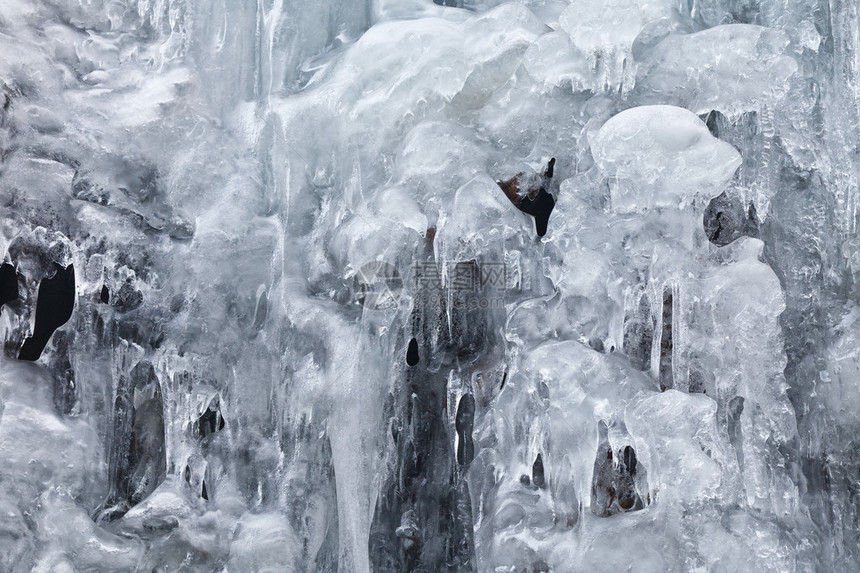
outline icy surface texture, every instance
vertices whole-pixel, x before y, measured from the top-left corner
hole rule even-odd
[[[858,170],[860,166],[860,9],[847,0],[522,0],[262,0],[258,2],[169,0],[1,0],[0,10],[0,334],[0,571],[378,572],[857,571],[860,567],[860,352]]]

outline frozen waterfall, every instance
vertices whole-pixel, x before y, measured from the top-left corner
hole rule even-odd
[[[860,326],[860,6],[853,0],[185,0],[0,0],[0,333],[0,572],[310,572],[331,573],[856,572],[860,566]]]

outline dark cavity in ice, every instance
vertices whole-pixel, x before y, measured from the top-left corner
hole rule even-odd
[[[225,425],[225,422],[217,405],[214,408],[211,404],[199,418],[196,424],[197,434],[202,438],[219,431],[223,429]]]
[[[546,234],[550,215],[555,205],[555,199],[548,190],[550,182],[554,172],[555,158],[551,158],[543,173],[540,185],[527,188],[522,196],[519,192],[519,179],[522,173],[506,181],[498,181],[497,183],[511,202],[521,211],[534,217],[537,235],[541,238]]]
[[[608,426],[602,420],[599,424],[599,444],[594,466],[592,486],[592,501],[591,505],[592,513],[599,517],[607,517],[615,514],[642,509],[645,505],[637,491],[635,479],[638,471],[638,466],[634,449],[629,445],[618,451],[618,459],[617,464],[608,439]]]
[[[542,488],[545,484],[544,467],[541,453],[538,453],[534,462],[532,466],[532,476],[531,480],[534,485],[539,488]]]
[[[743,236],[758,237],[758,223],[757,212],[752,201],[746,210],[738,199],[729,196],[724,192],[711,200],[703,215],[703,227],[709,241],[718,246],[725,246]]]
[[[133,286],[129,281],[123,284],[115,295],[113,305],[118,310],[122,312],[127,312],[139,308],[143,302],[143,294]]]
[[[75,301],[75,278],[73,265],[64,268],[55,263],[55,276],[42,280],[38,290],[34,330],[33,335],[25,340],[18,357],[21,360],[33,361],[38,360],[54,331],[65,323],[71,318]]]
[[[17,277],[16,271],[14,266],[8,263],[3,263],[0,267],[0,308],[6,304],[17,299],[19,295]]]
[[[406,361],[409,366],[416,366],[419,362],[419,357],[418,344],[416,339],[412,338],[409,343],[406,357]]]
[[[464,394],[460,400],[457,410],[455,424],[458,437],[457,458],[458,465],[468,465],[474,458],[474,444],[472,436],[473,431],[475,408],[475,400],[472,394]]]
[[[662,324],[662,330],[660,346],[659,379],[662,390],[669,389],[674,387],[674,383],[672,367],[673,357],[673,345],[674,347],[672,326],[673,322],[673,295],[671,287],[665,287],[663,295]]]

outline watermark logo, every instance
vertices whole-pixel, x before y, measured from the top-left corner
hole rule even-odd
[[[362,266],[356,274],[356,293],[357,301],[365,307],[377,310],[383,310],[399,306],[402,293],[403,282],[396,267],[384,261],[372,261]]]
[[[507,265],[503,262],[481,262],[470,261],[448,264],[444,272],[442,267],[433,262],[418,262],[413,265],[413,272],[414,286],[420,291],[440,291],[444,290],[472,292],[505,291],[508,287],[508,274]]]
[[[453,308],[477,309],[504,308],[503,292],[512,288],[512,278],[519,275],[511,272],[510,265],[503,262],[487,262],[467,261],[440,265],[432,261],[415,262],[409,270],[407,284],[394,265],[383,261],[373,261],[362,266],[356,274],[355,290],[357,301],[365,307],[380,310],[398,307],[404,294],[404,286],[408,284],[410,297],[420,305],[446,305]]]

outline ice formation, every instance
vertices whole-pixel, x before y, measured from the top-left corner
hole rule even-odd
[[[860,118],[860,10],[852,0],[346,0],[233,2],[226,0],[0,0],[0,332],[0,571],[340,572],[853,571],[860,569],[860,448],[860,344],[858,208]]]

